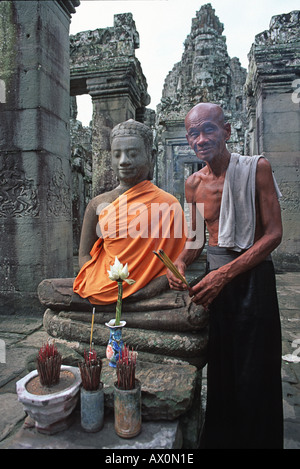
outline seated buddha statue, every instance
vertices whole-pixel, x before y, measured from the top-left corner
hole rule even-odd
[[[121,264],[127,265],[130,277],[135,282],[130,285],[124,282],[123,298],[140,299],[144,296],[155,295],[167,288],[166,267],[152,252],[162,249],[170,259],[175,260],[183,248],[185,241],[185,220],[181,206],[175,197],[159,188],[152,183],[155,153],[153,149],[153,135],[151,129],[142,123],[130,119],[114,127],[111,133],[111,149],[112,167],[120,185],[111,191],[94,197],[87,206],[84,217],[79,248],[79,264],[80,270],[74,282],[73,291],[93,304],[103,305],[116,302],[118,293],[117,283],[109,280],[108,271],[114,263],[116,257]]]
[[[117,302],[118,285],[108,277],[108,271],[114,263],[116,257],[121,264],[127,265],[130,277],[135,282],[130,285],[124,282],[123,291],[123,299],[133,301],[151,298],[169,289],[165,265],[154,255],[153,251],[163,250],[171,260],[175,260],[182,250],[186,239],[185,233],[186,229],[183,210],[175,197],[152,184],[155,154],[153,147],[153,135],[151,129],[142,123],[130,119],[115,126],[111,133],[111,154],[112,168],[120,184],[113,190],[94,197],[88,204],[84,215],[79,248],[79,273],[75,279],[53,279],[43,281],[39,287],[39,296],[42,303],[50,307],[55,306],[55,299],[45,297],[53,295],[63,296],[66,304],[70,301],[75,309],[77,304],[107,305]]]

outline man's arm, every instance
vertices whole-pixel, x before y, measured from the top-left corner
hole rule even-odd
[[[197,208],[196,204],[193,200],[194,196],[193,178],[191,177],[187,179],[185,187],[185,194],[187,203],[189,204],[191,225],[189,228],[190,232],[188,236],[183,250],[174,263],[181,274],[185,276],[186,268],[196,260],[200,256],[205,244],[205,227],[203,217],[201,221],[200,219],[203,215],[201,215]],[[167,272],[167,276],[170,288],[177,290],[186,290],[187,286],[174,276],[174,275],[169,269]]]
[[[258,203],[260,220],[262,230],[262,234],[258,240],[247,251],[231,262],[210,273],[200,282],[196,286],[192,288],[190,294],[194,295],[193,300],[196,304],[201,304],[206,308],[219,293],[225,285],[238,275],[254,267],[262,261],[280,244],[282,237],[282,227],[280,206],[278,200],[274,185],[271,167],[268,161],[263,158],[258,160],[256,176],[256,194]]]

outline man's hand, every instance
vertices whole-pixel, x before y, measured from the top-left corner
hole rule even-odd
[[[200,282],[190,289],[189,293],[192,298],[192,300],[195,304],[200,305],[207,309],[211,303],[217,296],[225,285],[226,283],[226,278],[224,273],[220,269],[211,272],[204,277]]]
[[[176,290],[186,290],[188,289],[187,285],[186,285],[179,279],[168,269],[167,272],[167,280],[168,278],[170,288]],[[178,270],[180,274],[184,276],[185,277],[186,264],[183,262],[176,261],[174,264]]]

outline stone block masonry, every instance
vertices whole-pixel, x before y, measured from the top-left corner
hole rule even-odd
[[[41,310],[37,295],[37,286],[44,277],[68,276],[73,274],[72,243],[71,180],[69,118],[70,81],[69,62],[69,31],[70,17],[79,2],[75,0],[69,2],[49,1],[19,2],[21,1],[0,2],[0,79],[5,92],[0,103],[0,162],[1,178],[0,183],[1,197],[0,220],[0,254],[2,266],[0,274],[0,314],[26,313],[37,314]]]
[[[299,196],[300,117],[299,104],[295,91],[299,79],[300,69],[300,11],[293,11],[289,13],[273,16],[268,30],[256,35],[254,43],[249,54],[249,71],[245,88],[247,93],[249,122],[248,142],[250,154],[259,154],[263,153],[270,162],[282,194],[281,205],[284,233],[282,242],[273,255],[276,267],[285,270],[299,270]]]
[[[135,55],[135,51],[139,46],[139,36],[131,13],[115,14],[113,26],[92,31],[84,31],[70,37],[70,54],[71,92],[72,96],[89,93],[92,98],[93,107],[92,130],[92,162],[93,166],[92,183],[93,196],[114,189],[118,184],[112,171],[111,162],[109,135],[112,128],[117,124],[131,118],[144,122],[145,107],[151,102],[147,90],[147,81],[143,74],[141,66]]]

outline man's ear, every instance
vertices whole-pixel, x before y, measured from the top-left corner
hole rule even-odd
[[[231,127],[230,123],[225,123],[224,126],[225,133],[226,137],[225,139],[226,141],[229,140],[229,139],[231,135]]]

